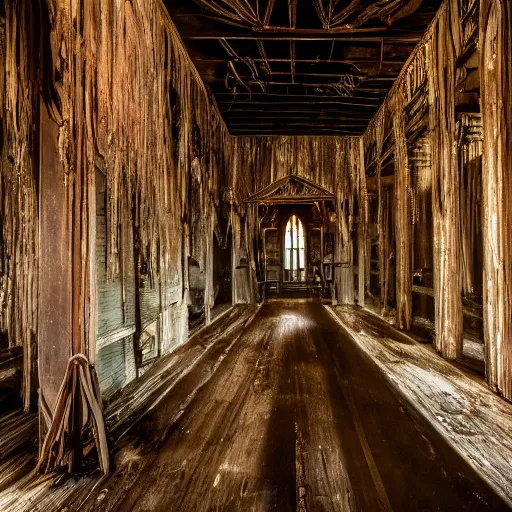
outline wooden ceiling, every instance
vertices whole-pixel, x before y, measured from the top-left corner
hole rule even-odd
[[[376,2],[361,0],[165,0],[168,9],[203,80],[211,89],[230,132],[234,135],[357,135],[362,134],[440,5],[440,0],[383,0]]]

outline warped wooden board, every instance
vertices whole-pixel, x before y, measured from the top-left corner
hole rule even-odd
[[[122,435],[132,428],[148,414],[169,394],[177,396],[178,412],[183,410],[198,389],[213,373],[217,366],[254,316],[258,309],[258,305],[240,305],[234,307],[217,317],[214,322],[191,337],[189,342],[174,352],[163,357],[143,376],[126,387],[119,396],[106,409],[105,414],[112,451],[117,452],[124,441]],[[53,512],[66,509],[77,510],[95,488],[103,483],[103,479],[97,472],[93,474],[85,473],[76,481],[67,477],[60,477],[55,474],[40,475],[28,474],[13,483],[12,479],[6,482],[6,488],[0,495],[0,510]],[[6,470],[13,471],[15,463],[18,472],[23,464],[33,465],[35,461],[33,452],[29,463],[23,459],[11,461],[11,465],[5,465]],[[189,386],[186,385],[186,376],[194,369],[202,378],[192,378]],[[4,466],[0,464],[0,486],[3,482],[2,473]],[[162,434],[161,429],[155,428],[156,433]],[[214,344],[214,350],[210,350]]]
[[[379,368],[413,406],[448,440],[464,459],[468,461],[508,503],[512,507],[512,405],[490,391],[481,380],[464,372],[442,358],[429,347],[420,344],[395,329],[372,313],[357,307],[339,306],[328,309],[352,337],[363,351],[377,364]]]
[[[117,399],[108,406],[105,412],[105,419],[110,437],[117,439],[140,419],[142,415],[151,411],[166,394],[170,392],[175,384],[186,375],[211,346],[222,336],[228,338],[235,335],[249,322],[259,307],[255,305],[238,305],[217,318],[215,322],[195,334],[184,346],[158,361],[154,367],[140,378],[128,385]]]
[[[386,385],[386,380],[358,347],[330,317],[320,304],[276,301],[262,306],[251,323],[247,324],[222,361],[205,358],[180,383],[179,390],[167,396],[124,442],[116,454],[116,473],[96,490],[80,509],[87,511],[139,510],[186,511],[226,510],[233,511],[294,511],[405,510],[503,510],[507,508],[471,469],[423,419],[411,415]],[[197,380],[205,383],[198,389]]]
[[[319,303],[288,301],[276,301],[262,305],[251,321],[239,323],[236,315],[220,327],[210,348],[147,415],[113,447],[114,472],[108,479],[92,476],[66,481],[50,490],[51,479],[26,480],[0,496],[0,508],[5,512],[73,510],[87,511],[142,510],[185,512],[217,510],[236,511],[297,511],[452,510],[508,510],[506,504],[422,417],[410,411],[387,384],[383,374]]]

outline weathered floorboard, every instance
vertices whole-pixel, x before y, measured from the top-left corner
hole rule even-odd
[[[362,350],[370,357],[393,384],[397,387],[408,402],[413,404],[435,429],[448,439],[460,454],[485,477],[488,482],[512,505],[512,406],[493,394],[478,378],[461,370],[438,356],[430,347],[417,343],[368,311],[359,308],[335,307],[334,312]]]
[[[401,402],[372,362],[318,303],[273,302],[264,305],[239,336],[226,347],[221,337],[219,351],[213,347],[172,393],[168,394],[115,451],[116,470],[110,479],[99,486],[80,510],[164,510],[169,511],[244,510],[507,510],[506,506],[469,466],[423,418]]]

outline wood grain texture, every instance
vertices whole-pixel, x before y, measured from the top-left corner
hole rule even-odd
[[[511,21],[512,9],[510,2],[498,1],[494,2],[481,1],[479,37],[481,46],[480,60],[482,97],[483,146],[483,217],[484,251],[484,330],[488,381],[492,389],[504,395],[507,399],[512,400],[512,323],[510,314],[512,291],[512,248],[511,244],[512,212],[509,199],[512,189],[512,155],[509,147],[512,136],[512,117],[511,113],[512,99],[512,65],[510,58],[512,47]]]
[[[353,303],[355,299],[354,276],[355,272],[354,243],[358,233],[361,240],[358,248],[360,265],[360,295],[363,302],[366,285],[365,268],[365,245],[367,217],[366,208],[366,182],[364,172],[364,159],[362,141],[357,137],[280,136],[270,137],[236,137],[232,172],[234,177],[233,187],[243,191],[239,181],[243,179],[244,186],[249,192],[243,199],[262,190],[273,182],[291,175],[301,176],[333,193],[335,200],[336,215],[335,266],[335,294],[333,299],[342,303]],[[234,281],[241,303],[255,296],[250,290],[251,282],[254,290],[255,275],[253,263],[249,275],[241,275],[248,270],[238,271],[234,270]],[[247,221],[255,227],[253,207],[235,207],[235,212],[240,217],[247,215]],[[249,223],[245,225],[249,228],[243,241],[245,251],[251,251],[253,238],[256,232]],[[239,234],[236,234],[235,259],[240,251]],[[232,226],[237,229],[240,222],[237,218]]]
[[[395,226],[396,248],[396,298],[397,302],[396,315],[396,323],[399,328],[410,330],[412,323],[412,295],[411,228],[412,220],[410,170],[408,162],[406,134],[405,129],[405,99],[404,82],[395,86],[394,93],[391,100],[391,109],[393,116],[393,131],[395,144],[394,161],[395,184],[394,188],[395,198]]]
[[[0,503],[6,512],[31,510],[50,511],[66,509],[86,511],[147,510],[176,512],[270,510],[284,512],[300,510],[337,512],[341,510],[505,510],[509,508],[430,425],[400,396],[361,348],[319,303],[277,301],[263,305],[252,320],[242,325],[229,319],[227,333],[218,332],[209,350],[118,444],[114,453],[115,470],[107,481],[92,477],[66,481],[41,493],[42,480],[13,487],[0,495]],[[460,401],[450,399],[443,414],[453,423],[459,420]],[[414,383],[430,386],[438,397],[445,389],[423,375]],[[400,346],[410,361],[409,346],[401,342]],[[466,441],[465,429],[452,433]],[[367,322],[363,319],[356,325],[367,330]],[[431,352],[441,365],[450,365]],[[504,403],[487,391],[493,402]],[[460,393],[462,402],[470,389]],[[195,352],[198,344],[192,343],[190,349]],[[347,326],[354,328],[353,316]]]
[[[396,307],[397,325],[410,330],[413,321],[411,285],[413,276],[411,234],[413,192],[408,161],[408,151],[421,135],[431,138],[431,149],[432,207],[434,255],[433,263],[436,331],[435,346],[446,358],[455,359],[461,356],[463,332],[462,301],[459,176],[456,135],[455,102],[455,86],[457,59],[461,52],[461,21],[457,2],[447,1],[442,4],[427,30],[422,40],[408,59],[381,108],[381,112],[390,112],[392,117],[384,137],[394,139],[394,151],[392,163],[395,180],[395,196],[392,208],[395,214],[396,260]],[[374,119],[364,137],[368,160],[365,165],[370,172],[381,172],[382,151]],[[381,291],[388,289],[385,277],[385,261],[380,248],[380,279]]]
[[[36,390],[37,361],[36,336],[38,325],[38,192],[37,188],[38,166],[38,132],[36,128],[39,114],[37,61],[38,57],[38,8],[22,1],[6,2],[5,11],[5,23],[0,31],[1,46],[0,57],[0,91],[1,129],[2,137],[0,167],[0,330],[8,339],[8,346],[23,346],[24,360],[23,384],[22,390],[24,409],[28,411],[35,403],[31,396]]]
[[[427,61],[430,69],[429,78],[429,100],[431,112],[429,119],[432,141],[432,196],[434,231],[434,287],[436,314],[435,319],[436,326],[435,345],[436,349],[449,359],[455,359],[461,356],[463,335],[460,242],[459,172],[458,167],[455,134],[455,82],[456,32],[450,18],[452,7],[448,1],[442,8],[431,40],[427,47]]]
[[[135,273],[144,273],[150,286],[159,296],[157,316],[163,348],[170,349],[172,330],[179,332],[177,344],[186,341],[188,282],[183,276],[188,273],[188,256],[193,257],[207,277],[203,303],[208,317],[214,298],[213,273],[213,238],[223,191],[223,174],[230,157],[230,137],[215,106],[187,55],[166,10],[160,2],[72,2],[48,0],[44,35],[47,51],[40,66],[52,79],[43,96],[48,117],[42,148],[42,205],[44,234],[39,241],[42,248],[43,327],[39,341],[41,395],[42,425],[53,423],[57,396],[69,357],[83,353],[91,363],[96,360],[98,324],[96,233],[96,172],[103,173],[106,181],[105,271],[107,279],[121,278],[131,260],[126,257],[136,246]],[[142,331],[140,327],[134,334],[136,350]],[[51,309],[52,293],[56,294],[57,311]],[[53,324],[53,315],[57,315],[60,323]],[[189,225],[186,241],[184,225]]]
[[[512,406],[491,392],[483,381],[443,360],[430,348],[401,333],[370,312],[355,308],[337,307],[332,310],[359,346],[377,365],[404,396],[409,403],[414,405],[442,436],[446,437],[467,462],[474,467],[499,494],[512,506],[512,467],[510,455],[512,451]]]
[[[381,4],[358,0],[340,3],[315,0],[289,1],[231,0],[216,2],[205,0],[167,0],[166,3],[191,56],[204,81],[210,86],[230,132],[234,135],[358,135],[363,133],[368,119],[376,110],[439,6],[440,0],[389,0]],[[331,115],[324,115],[322,107],[330,104]],[[291,106],[292,112],[282,111],[285,105]]]

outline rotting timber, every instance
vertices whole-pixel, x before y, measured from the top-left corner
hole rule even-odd
[[[487,383],[504,401],[512,402],[512,215],[508,207],[512,172],[512,5],[504,0],[385,1],[377,10],[374,2],[354,0],[348,2],[248,0],[146,0],[6,0],[0,4],[0,102],[2,118],[0,144],[0,428],[8,441],[0,440],[0,492],[12,489],[22,477],[35,479],[42,510],[52,510],[74,493],[69,483],[54,500],[48,492],[56,471],[81,476],[95,469],[119,475],[119,461],[112,458],[113,447],[150,412],[165,432],[165,416],[156,404],[172,400],[159,377],[174,390],[209,350],[219,357],[219,375],[205,370],[214,384],[227,369],[229,350],[246,350],[247,378],[257,361],[254,349],[275,346],[264,336],[217,345],[213,337],[245,330],[259,301],[288,294],[335,305],[355,304],[370,310]],[[264,305],[261,324],[285,339],[286,315],[297,315],[305,331],[325,313],[319,306]],[[282,470],[295,473],[296,481],[276,483],[299,511],[311,503],[302,455]],[[306,424],[309,394],[304,392],[272,418],[279,424],[289,411]],[[398,482],[380,482],[372,476],[376,501],[385,508],[405,506],[381,491]],[[345,368],[321,392],[343,394]],[[303,346],[293,373],[300,385],[301,357],[314,366],[315,357]],[[261,381],[285,378],[269,359]],[[336,511],[363,499],[364,486],[352,492],[360,497],[332,505]],[[76,488],[86,497],[94,481],[86,476]],[[317,433],[335,444],[346,442],[328,429]],[[272,492],[253,481],[250,487],[273,501]],[[225,402],[246,408],[245,397],[235,396]],[[321,358],[327,345],[308,338]],[[293,451],[308,442],[301,429]],[[182,413],[202,423],[198,409]],[[171,452],[178,435],[172,432],[166,451]],[[27,475],[38,461],[37,470],[51,476]],[[324,357],[322,372],[334,376]],[[261,455],[264,469],[275,463]],[[342,404],[353,415],[352,399]],[[202,493],[201,481],[190,488]],[[138,434],[149,428],[145,418]]]

